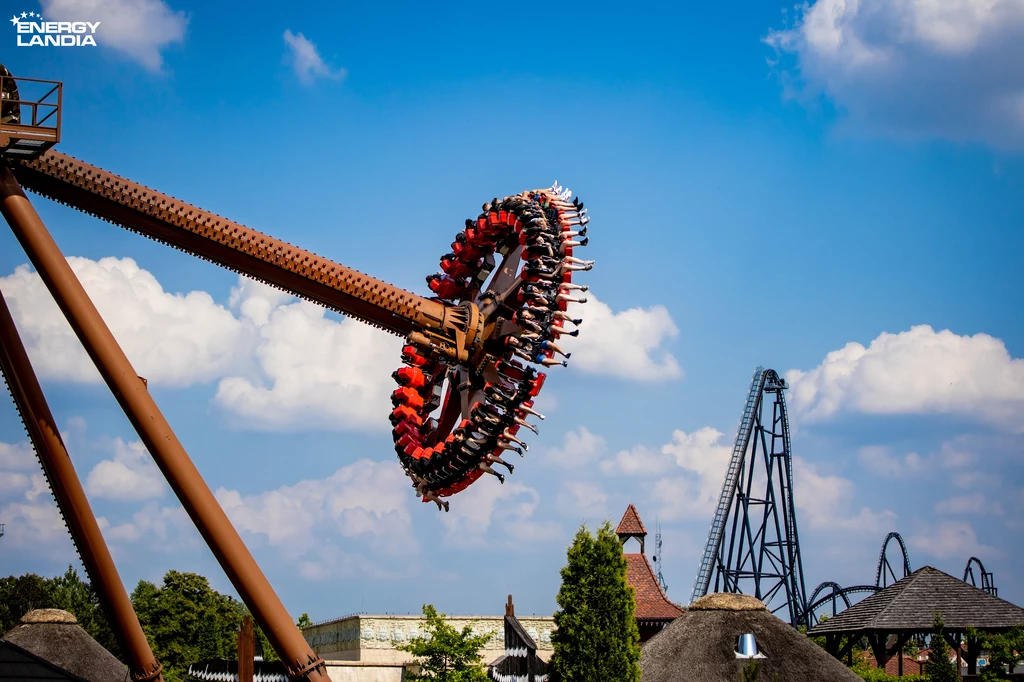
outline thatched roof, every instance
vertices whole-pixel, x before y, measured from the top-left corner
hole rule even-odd
[[[0,681],[5,682],[88,682],[87,681],[56,666],[6,640],[0,640]]]
[[[642,647],[640,663],[643,682],[736,682],[749,659],[736,658],[736,647],[741,634],[753,634],[759,651],[762,655],[759,680],[772,680],[777,672],[781,682],[859,682],[860,678],[805,636],[769,612],[761,602],[751,597],[716,594],[702,598]]]
[[[942,613],[946,631],[961,631],[969,627],[985,630],[1001,630],[1024,624],[1024,609],[932,567],[925,566],[813,628],[810,633],[816,635],[831,633],[880,632],[890,634],[927,632],[932,629],[934,612]]]
[[[127,667],[119,661],[77,625],[73,616],[67,612],[53,609],[44,609],[29,612],[23,616],[20,623],[4,635],[4,639],[50,663],[90,682],[124,682],[128,677]]]

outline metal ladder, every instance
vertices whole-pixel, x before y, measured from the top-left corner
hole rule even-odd
[[[759,366],[754,372],[730,462],[726,475],[720,498],[709,532],[704,552],[691,595],[691,603],[708,592],[714,565],[722,540],[732,501],[736,493],[740,472],[754,422],[755,411],[761,396],[765,369]]]

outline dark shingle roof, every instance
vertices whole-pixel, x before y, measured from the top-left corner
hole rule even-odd
[[[630,503],[616,530],[617,535],[633,536],[638,535],[645,536],[647,532],[642,522],[636,509],[633,504]]]
[[[657,581],[650,565],[644,554],[624,554],[627,564],[627,583],[634,588],[636,605],[635,618],[639,621],[670,621],[681,615],[685,611],[668,600]]]
[[[849,633],[864,631],[875,631],[888,633],[929,631],[932,627],[934,612],[942,614],[946,630],[962,630],[968,627],[992,630],[1006,629],[1024,623],[1024,609],[986,592],[930,566],[925,566],[890,586],[870,596],[834,617],[814,627],[808,634]]]

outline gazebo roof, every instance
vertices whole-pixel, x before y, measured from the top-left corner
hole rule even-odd
[[[925,566],[890,586],[870,596],[834,617],[812,628],[808,634],[815,635],[866,632],[875,632],[892,634],[926,632],[932,629],[934,615],[937,611],[942,615],[945,631],[962,631],[969,627],[985,630],[1001,630],[1024,624],[1024,609],[997,597],[930,566]]]

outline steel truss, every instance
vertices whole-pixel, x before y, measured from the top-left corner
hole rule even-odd
[[[774,613],[785,612],[793,625],[797,624],[804,611],[805,586],[794,504],[791,442],[784,392],[788,386],[775,370],[758,367],[753,375],[728,470],[691,596],[694,601],[712,588],[716,592],[745,592],[762,600]]]

